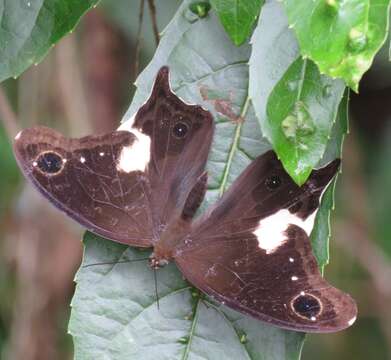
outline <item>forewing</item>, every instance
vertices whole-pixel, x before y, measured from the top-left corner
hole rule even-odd
[[[211,114],[199,106],[186,104],[173,93],[170,88],[168,67],[162,67],[157,75],[152,92],[148,100],[139,110],[135,116],[134,120],[124,123],[121,129],[135,130],[147,135],[151,138],[151,157],[148,170],[152,193],[151,200],[155,222],[164,225],[180,216],[186,200],[191,190],[204,171],[213,135],[214,126]]]
[[[322,193],[338,169],[339,161],[334,161],[324,168],[313,171],[308,181],[301,188],[292,182],[273,153],[269,152],[254,161],[236,181],[211,210],[202,217],[194,226],[190,235],[176,251],[175,260],[185,277],[192,283],[206,293],[232,308],[259,319],[284,328],[310,332],[330,332],[344,329],[353,323],[357,312],[355,303],[350,296],[333,287],[322,278],[311,250],[309,235],[313,226],[313,221]]]
[[[22,131],[17,135],[14,146],[16,158],[25,175],[30,178],[39,191],[57,207],[90,230],[109,239],[134,246],[149,247],[153,244],[152,218],[149,204],[150,192],[149,184],[144,170],[141,165],[128,172],[123,170],[124,149],[131,149],[137,140],[133,133],[122,131],[117,131],[100,136],[89,136],[79,139],[67,139],[54,130],[44,127],[36,127]]]

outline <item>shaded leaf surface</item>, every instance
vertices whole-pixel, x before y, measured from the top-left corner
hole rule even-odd
[[[281,4],[273,1],[264,5],[257,27],[252,38],[253,51],[250,60],[250,77],[249,90],[263,133],[271,143],[281,160],[286,170],[299,185],[303,184],[308,177],[312,169],[318,164],[324,153],[337,112],[338,106],[344,90],[344,83],[320,74],[316,66],[310,60],[304,60],[299,56],[298,45],[293,32],[289,27]]]
[[[132,263],[81,268],[76,278],[77,286],[72,305],[72,311],[69,329],[74,338],[76,359],[97,359],[116,358],[139,359],[275,359],[299,359],[304,338],[304,334],[278,329],[231,310],[206,298],[200,298],[199,293],[185,282],[175,265],[171,264],[157,272],[160,310],[157,309],[154,288],[153,273],[149,268],[146,261]],[[152,61],[136,82],[137,92],[123,121],[128,120],[148,97],[158,69],[167,63],[171,70],[171,84],[173,91],[187,102],[200,104],[212,112],[216,123],[216,131],[207,166],[209,174],[209,187],[203,208],[214,202],[253,159],[271,147],[264,138],[248,95],[249,72],[248,65],[251,49],[248,44],[238,47],[234,46],[217,19],[213,14],[196,20],[188,15],[190,1],[185,1],[165,31],[158,49]],[[133,249],[87,234],[85,240],[85,252],[83,264],[147,257],[149,252]],[[321,246],[327,247],[327,233],[317,232],[315,241]],[[280,71],[280,64],[276,63],[268,69],[275,73]],[[320,217],[319,224],[327,219]]]
[[[330,213],[334,206],[334,193],[336,182],[335,178],[333,182],[326,191],[322,198],[322,203],[315,220],[315,226],[311,234],[311,239],[313,251],[317,259],[319,266],[322,267],[329,262],[329,250],[328,241],[330,237]],[[342,158],[342,152],[343,142],[348,130],[348,110],[349,92],[347,88],[339,106],[337,117],[332,130],[331,137],[327,145],[326,150],[319,166],[323,166],[336,158]]]
[[[63,36],[73,29],[82,15],[100,0],[17,0],[0,0],[0,21],[1,25],[0,30],[0,82],[12,76],[15,77],[19,75],[26,69],[33,64],[40,62],[52,46]]]
[[[231,39],[236,45],[240,45],[250,36],[253,29],[253,26],[258,16],[261,7],[265,0],[211,0],[211,4],[217,13],[220,20],[226,31]]]
[[[289,18],[289,22],[296,32],[302,54],[312,59],[319,67],[320,71],[334,77],[342,78],[351,88],[357,91],[359,82],[363,74],[370,66],[375,55],[387,37],[390,0],[350,0],[346,1],[332,0],[306,0],[302,1],[290,0],[284,0],[285,7]]]

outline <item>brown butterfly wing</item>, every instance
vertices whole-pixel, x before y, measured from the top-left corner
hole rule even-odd
[[[333,287],[322,278],[311,250],[310,240],[306,231],[310,232],[314,215],[319,205],[319,198],[337,170],[339,161],[335,161],[324,168],[314,171],[307,182],[301,188],[292,182],[273,153],[269,152],[254,161],[236,181],[211,210],[195,223],[190,235],[182,245],[177,248],[175,255],[175,261],[187,279],[204,292],[234,309],[259,319],[284,328],[310,332],[329,332],[341,330],[352,324],[357,312],[355,303],[350,296]]]
[[[130,245],[148,247],[154,244],[167,223],[179,216],[187,197],[204,170],[213,134],[213,122],[210,113],[197,106],[185,104],[169,90],[168,68],[162,68],[158,74],[149,100],[140,109],[133,120],[122,125],[121,130],[100,136],[90,136],[79,139],[68,139],[51,129],[40,127],[24,130],[17,136],[14,146],[15,155],[22,170],[38,189],[56,206],[90,230],[109,239]]]

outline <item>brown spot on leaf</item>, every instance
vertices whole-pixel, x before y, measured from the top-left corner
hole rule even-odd
[[[217,112],[223,115],[235,123],[243,122],[244,119],[236,114],[233,109],[232,105],[233,99],[232,101],[233,95],[231,90],[229,93],[228,99],[220,98],[216,95],[211,93],[207,86],[202,85],[199,90],[203,100],[212,103],[216,111]]]

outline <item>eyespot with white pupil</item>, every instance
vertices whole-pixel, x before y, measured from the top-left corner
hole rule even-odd
[[[65,162],[61,156],[57,153],[55,152],[50,151],[42,153],[38,156],[38,157],[34,162],[34,164],[42,173],[50,175],[55,175],[61,172],[65,163]]]
[[[173,129],[173,133],[175,137],[179,138],[183,138],[187,135],[189,128],[187,124],[183,122],[178,122],[174,125]]]
[[[276,175],[272,175],[265,180],[265,184],[268,189],[272,191],[277,189],[281,184],[282,182],[280,177]]]
[[[322,307],[320,301],[315,296],[308,294],[301,294],[294,298],[291,303],[292,310],[298,315],[309,320],[313,320],[321,313]]]

